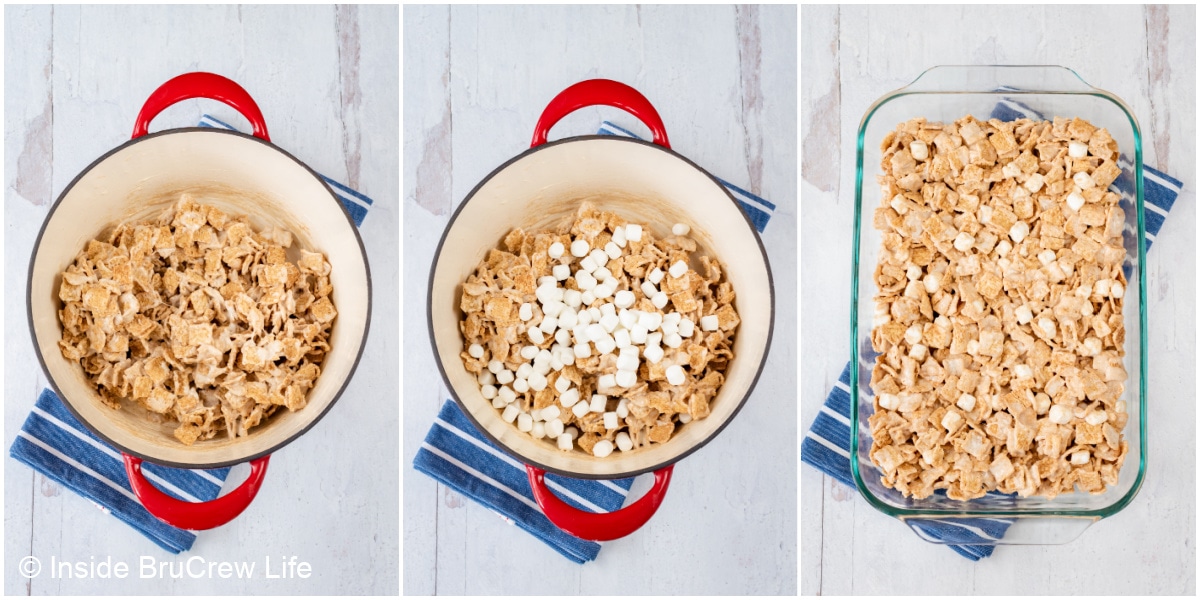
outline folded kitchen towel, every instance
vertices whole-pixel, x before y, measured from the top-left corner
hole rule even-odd
[[[196,534],[166,524],[147,512],[131,491],[120,452],[103,441],[78,422],[54,393],[49,389],[43,390],[10,448],[10,455],[38,472],[97,504],[104,511],[129,524],[165,550],[176,553],[188,550],[194,542]],[[190,502],[202,502],[217,498],[230,468],[203,470],[174,469],[143,462],[143,470],[148,480],[173,497]],[[322,176],[344,205],[356,224],[360,225],[372,203],[371,199],[329,178]],[[203,115],[199,126],[235,129],[209,115]]]
[[[446,400],[413,461],[415,468],[499,514],[503,519],[526,530],[572,561],[581,564],[596,558],[601,544],[580,539],[564,532],[549,521],[534,501],[524,465],[488,440],[476,429],[452,400]],[[622,507],[634,478],[615,480],[582,480],[547,474],[547,486],[571,506],[593,512],[610,512]],[[727,182],[717,179],[738,202],[758,231],[762,232],[775,209],[775,205]],[[599,134],[638,138],[629,131],[607,121],[600,126]]]
[[[802,443],[801,460],[854,489],[850,461],[851,444],[850,419],[851,410],[850,381],[851,365],[847,363],[837,382],[833,386]],[[986,543],[1001,539],[1012,521],[1004,519],[943,519],[913,523],[921,536],[934,541],[954,540],[962,543],[947,545],[962,556],[974,561],[992,555],[995,546]],[[1143,166],[1146,248],[1150,248],[1182,188],[1182,182],[1152,167]],[[1136,188],[1132,179],[1133,166],[1123,154],[1117,159],[1124,172],[1109,189],[1121,195],[1121,204],[1131,221],[1136,222]],[[1042,119],[1046,117],[1012,98],[999,102],[991,117],[1006,120],[1015,120],[1023,117]],[[870,373],[860,373],[860,379],[869,380]]]

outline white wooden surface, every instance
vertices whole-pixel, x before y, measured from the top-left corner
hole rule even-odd
[[[147,95],[166,79],[191,70],[209,70],[229,76],[247,88],[263,110],[273,141],[318,171],[359,189],[376,201],[361,230],[372,268],[375,299],[371,334],[356,376],[336,407],[310,432],[274,455],[266,481],[255,502],[232,524],[200,534],[191,551],[175,558],[87,501],[5,456],[5,593],[14,594],[131,593],[165,595],[217,593],[399,593],[397,344],[398,248],[398,7],[183,7],[5,7],[5,374],[4,447],[10,445],[46,380],[33,354],[25,319],[24,290],[29,251],[50,204],[72,178],[98,156],[128,139],[136,115]],[[33,554],[47,566],[49,559],[82,561],[109,556],[137,566],[141,554],[165,561],[200,556],[213,561],[256,561],[259,575],[254,580],[180,579],[70,580],[20,577],[16,568],[20,557]],[[247,122],[221,103],[195,100],[171,108],[155,121],[152,130],[195,125],[202,111],[246,128]],[[310,579],[263,579],[266,556],[297,556],[313,565]],[[237,469],[228,487],[245,476]]]
[[[404,592],[430,594],[796,593],[796,515],[795,360],[796,20],[795,7],[738,8],[728,7],[409,7],[404,8],[404,259],[405,297],[404,458]],[[737,418],[713,442],[677,465],[670,491],[656,516],[640,532],[604,545],[597,561],[577,567],[525,532],[508,525],[488,511],[411,468],[411,461],[447,394],[434,365],[425,322],[424,289],[433,252],[453,207],[490,171],[528,146],[534,123],[547,102],[569,84],[602,76],[633,84],[653,102],[664,119],[674,149],[711,171],[776,203],[779,207],[763,236],[772,263],[777,297],[776,336],[758,388]],[[592,108],[572,115],[555,128],[551,138],[593,133],[604,117],[645,134],[649,132],[621,110]],[[635,483],[634,496],[647,486]]]
[[[908,528],[865,504],[855,491],[805,465],[801,470],[802,594],[860,594],[1195,593],[1195,272],[1195,7],[908,7],[890,8],[805,6],[802,10],[802,195],[805,208],[801,252],[803,256],[801,422],[808,427],[847,361],[855,135],[863,113],[878,97],[911,81],[926,68],[940,64],[1058,64],[1074,68],[1088,83],[1119,95],[1132,107],[1143,130],[1145,161],[1183,180],[1185,188],[1148,256],[1149,367],[1149,468],[1145,485],[1133,503],[1116,516],[1093,525],[1075,542],[1061,546],[999,547],[993,556],[973,564],[948,550],[919,540]]]

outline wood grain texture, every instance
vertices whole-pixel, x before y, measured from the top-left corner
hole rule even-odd
[[[175,558],[81,498],[10,459],[5,463],[5,556],[16,557],[4,565],[6,593],[65,594],[126,592],[161,595],[220,593],[399,593],[399,542],[396,360],[399,208],[398,7],[48,6],[6,7],[5,130],[5,284],[5,445],[11,443],[46,380],[33,354],[25,319],[24,282],[29,252],[52,199],[91,161],[129,138],[134,118],[148,94],[168,79],[185,71],[204,70],[225,74],[245,86],[263,109],[273,142],[333,179],[350,182],[376,201],[361,229],[373,273],[374,299],[371,333],[355,378],[336,407],[311,431],[274,455],[264,487],[251,507],[230,525],[200,534],[191,551]],[[109,556],[136,566],[142,554],[161,561],[203,556],[208,561],[256,561],[261,575],[253,580],[129,579],[117,582],[19,577],[16,558],[31,554],[44,560],[85,560]],[[168,108],[152,125],[153,130],[194,125],[203,111],[245,128],[246,121],[221,103],[193,100]],[[296,556],[312,564],[312,578],[265,580],[261,574],[266,556]],[[246,469],[237,467],[228,487],[241,481]]]
[[[424,290],[435,246],[454,206],[490,171],[528,146],[533,126],[546,103],[562,89],[585,78],[604,77],[626,82],[648,96],[663,117],[674,149],[720,177],[746,187],[780,206],[762,237],[772,264],[777,297],[776,333],[765,370],[750,401],[721,436],[677,466],[671,490],[653,521],[632,536],[606,544],[597,561],[577,567],[533,537],[502,522],[494,514],[411,469],[411,462],[447,393],[437,373],[426,333],[424,295],[412,294],[405,304],[404,512],[405,594],[796,593],[796,528],[795,339],[796,114],[796,13],[794,7],[650,7],[646,6],[412,7],[404,8],[404,198],[404,272],[406,289]],[[551,138],[593,133],[604,118],[646,135],[649,130],[618,109],[588,108],[568,116],[551,131]],[[636,482],[631,498],[649,487],[644,479]]]
[[[816,7],[802,8],[804,56],[802,66],[802,195],[806,213],[802,225],[803,287],[801,324],[805,338],[801,379],[802,423],[809,425],[848,359],[848,301],[827,302],[829,295],[844,299],[850,285],[855,136],[863,113],[880,96],[911,81],[925,69],[938,64],[1057,64],[1073,68],[1090,84],[1115,93],[1131,106],[1143,129],[1145,164],[1161,166],[1184,182],[1184,189],[1148,257],[1146,268],[1149,323],[1149,472],[1139,496],[1118,515],[1095,524],[1074,542],[1059,546],[999,547],[993,556],[973,564],[944,548],[918,540],[905,526],[867,506],[854,491],[808,467],[801,468],[802,594],[951,594],[1106,593],[1195,594],[1195,548],[1195,359],[1195,7],[1148,7]],[[841,151],[833,167],[825,152]]]

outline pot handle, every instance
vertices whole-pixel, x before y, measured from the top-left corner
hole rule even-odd
[[[625,110],[647,125],[652,133],[654,143],[664,147],[671,148],[661,117],[651,103],[637,90],[625,84],[616,81],[604,79],[593,79],[577,83],[560,92],[546,107],[536,125],[531,147],[537,147],[547,142],[549,131],[561,119],[572,112],[588,106],[599,105],[607,105]]]
[[[261,110],[246,90],[232,80],[213,73],[203,72],[192,72],[177,76],[163,84],[150,95],[138,115],[133,132],[132,138],[136,139],[147,134],[151,121],[166,108],[181,101],[199,97],[217,100],[230,106],[246,117],[253,127],[253,135],[266,141],[270,140]]]
[[[654,472],[655,481],[651,489],[634,504],[609,513],[594,513],[578,510],[551,493],[544,481],[545,471],[532,465],[525,465],[534,497],[548,519],[559,528],[576,537],[597,542],[615,540],[629,535],[644,525],[656,512],[663,500],[669,485],[674,464]]]
[[[124,463],[132,490],[148,512],[164,522],[178,528],[190,530],[204,530],[216,528],[229,522],[245,510],[255,497],[265,476],[270,456],[265,456],[251,461],[251,470],[248,478],[238,488],[223,496],[207,502],[195,503],[179,500],[168,495],[153,486],[144,476],[141,469],[142,459],[123,453]]]

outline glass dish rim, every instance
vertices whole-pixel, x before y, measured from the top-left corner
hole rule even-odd
[[[1063,517],[1099,520],[1113,515],[1126,507],[1136,497],[1144,483],[1147,465],[1147,315],[1146,311],[1144,178],[1141,131],[1135,116],[1127,104],[1114,94],[1090,85],[1071,68],[1053,65],[938,65],[925,70],[909,84],[885,94],[873,103],[864,114],[857,131],[856,148],[856,169],[851,288],[851,324],[850,419],[851,436],[850,457],[852,478],[859,493],[872,506],[884,513],[902,520],[927,517]],[[1081,95],[1098,97],[1115,104],[1126,116],[1133,131],[1137,220],[1139,327],[1138,345],[1139,371],[1139,466],[1135,481],[1128,492],[1111,504],[1097,509],[1085,510],[1026,509],[983,510],[970,508],[971,501],[963,501],[964,508],[960,510],[941,508],[903,508],[890,505],[875,496],[863,480],[858,457],[859,433],[858,303],[859,297],[860,236],[862,221],[862,208],[864,141],[867,125],[880,107],[898,98],[911,95],[944,95],[948,94],[997,95]],[[1079,80],[1088,89],[1080,91],[1025,90],[961,91],[927,90],[912,90],[908,89],[932,72],[945,68],[978,69],[1062,69]]]

